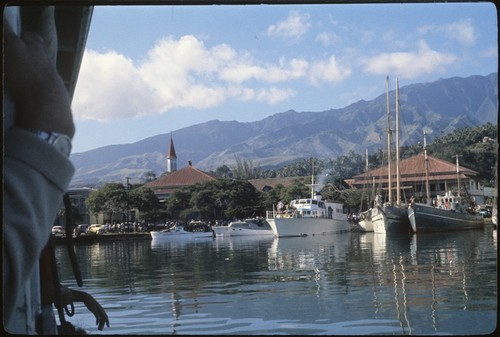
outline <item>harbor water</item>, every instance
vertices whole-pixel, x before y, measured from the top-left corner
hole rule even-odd
[[[149,239],[94,243],[75,247],[83,278],[83,290],[93,295],[107,311],[111,327],[98,331],[92,314],[81,304],[75,304],[75,315],[66,319],[92,334],[146,335],[177,334],[259,334],[327,335],[408,334],[441,334],[468,335],[489,334],[497,329],[497,249],[496,230],[486,226],[486,229],[460,232],[395,236],[356,232],[325,236],[289,238],[259,237],[222,237],[177,241],[156,242]],[[65,245],[57,245],[56,250],[60,277],[64,285],[77,289]]]

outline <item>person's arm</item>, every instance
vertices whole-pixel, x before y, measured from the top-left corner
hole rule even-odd
[[[5,88],[15,107],[15,120],[13,129],[4,130],[3,194],[3,280],[4,322],[7,326],[15,310],[16,297],[21,295],[21,290],[39,260],[40,254],[51,233],[51,227],[62,201],[62,197],[70,182],[74,169],[68,158],[51,145],[26,128],[63,133],[71,137],[75,134],[68,95],[63,83],[43,46],[42,40],[31,33],[25,41],[18,38],[4,21],[4,82]]]
[[[96,319],[96,325],[98,325],[98,330],[103,330],[105,323],[108,328],[109,326],[109,320],[107,315],[105,311],[99,303],[89,294],[85,292],[71,289],[65,287],[61,287],[62,294],[63,300],[63,305],[67,305],[73,302],[81,302],[85,304],[89,311],[93,313]]]

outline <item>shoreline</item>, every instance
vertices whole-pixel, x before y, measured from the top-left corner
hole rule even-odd
[[[149,232],[133,232],[129,233],[116,233],[94,234],[82,234],[77,237],[73,237],[73,244],[90,244],[98,242],[113,241],[117,240],[121,241],[126,240],[151,239],[151,236]],[[55,237],[55,244],[65,244],[66,242],[65,237]]]

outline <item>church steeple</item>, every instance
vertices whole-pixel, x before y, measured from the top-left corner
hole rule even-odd
[[[174,146],[172,135],[171,134],[167,157],[167,173],[171,173],[177,171],[177,158]]]

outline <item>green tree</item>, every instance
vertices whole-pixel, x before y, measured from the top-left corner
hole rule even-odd
[[[173,217],[185,218],[187,221],[189,218],[212,219],[216,219],[224,217],[233,218],[243,218],[263,214],[262,205],[259,193],[252,184],[246,181],[230,179],[220,179],[218,180],[196,184],[188,188],[181,191],[177,191],[171,195],[167,201],[168,210]]]
[[[149,171],[145,173],[144,178],[147,181],[145,182],[150,182],[155,180],[156,178],[156,173],[153,171]]]
[[[230,178],[232,177],[232,173],[230,168],[226,165],[221,165],[223,166],[220,166],[213,172],[215,176],[219,177],[220,178]]]
[[[127,193],[126,189],[124,185],[120,183],[107,183],[96,191],[92,192],[87,200],[87,206],[90,213],[95,215],[101,212],[111,212],[112,216],[111,222],[113,220],[113,214],[118,213],[123,214],[126,212],[128,203]]]
[[[221,182],[227,186],[228,195],[225,197],[226,202],[226,209],[225,211],[227,216],[242,219],[249,217],[259,216],[263,216],[264,211],[261,204],[260,193],[256,190],[254,186],[247,181],[235,180],[225,181]],[[224,188],[226,186],[220,186]]]
[[[145,186],[140,186],[131,189],[129,193],[129,206],[132,208],[137,208],[140,213],[140,220],[151,221],[159,220],[163,216],[165,212],[161,208],[158,198],[151,189]]]
[[[243,160],[236,157],[236,164],[231,167],[232,178],[237,179],[243,179],[243,180],[259,178],[261,170],[259,166],[254,166],[253,162],[249,160]]]
[[[183,188],[185,189],[178,190],[172,193],[166,202],[167,211],[171,218],[175,219],[185,217],[186,215],[186,210],[190,209],[191,188]]]
[[[331,170],[330,175],[341,179],[347,179],[351,177],[364,171],[365,163],[364,157],[358,154],[351,150],[347,155],[342,155],[337,158],[331,162]]]
[[[309,177],[306,178],[299,179],[294,179],[292,183],[281,191],[280,199],[286,204],[290,202],[295,199],[310,197],[311,193],[311,187],[306,185],[305,179],[309,185],[311,181]]]
[[[273,209],[273,205],[276,205],[281,199],[281,197],[285,188],[282,184],[279,184],[270,190],[266,192],[262,192],[261,195],[261,201],[263,209],[267,211],[267,210],[271,210]]]

